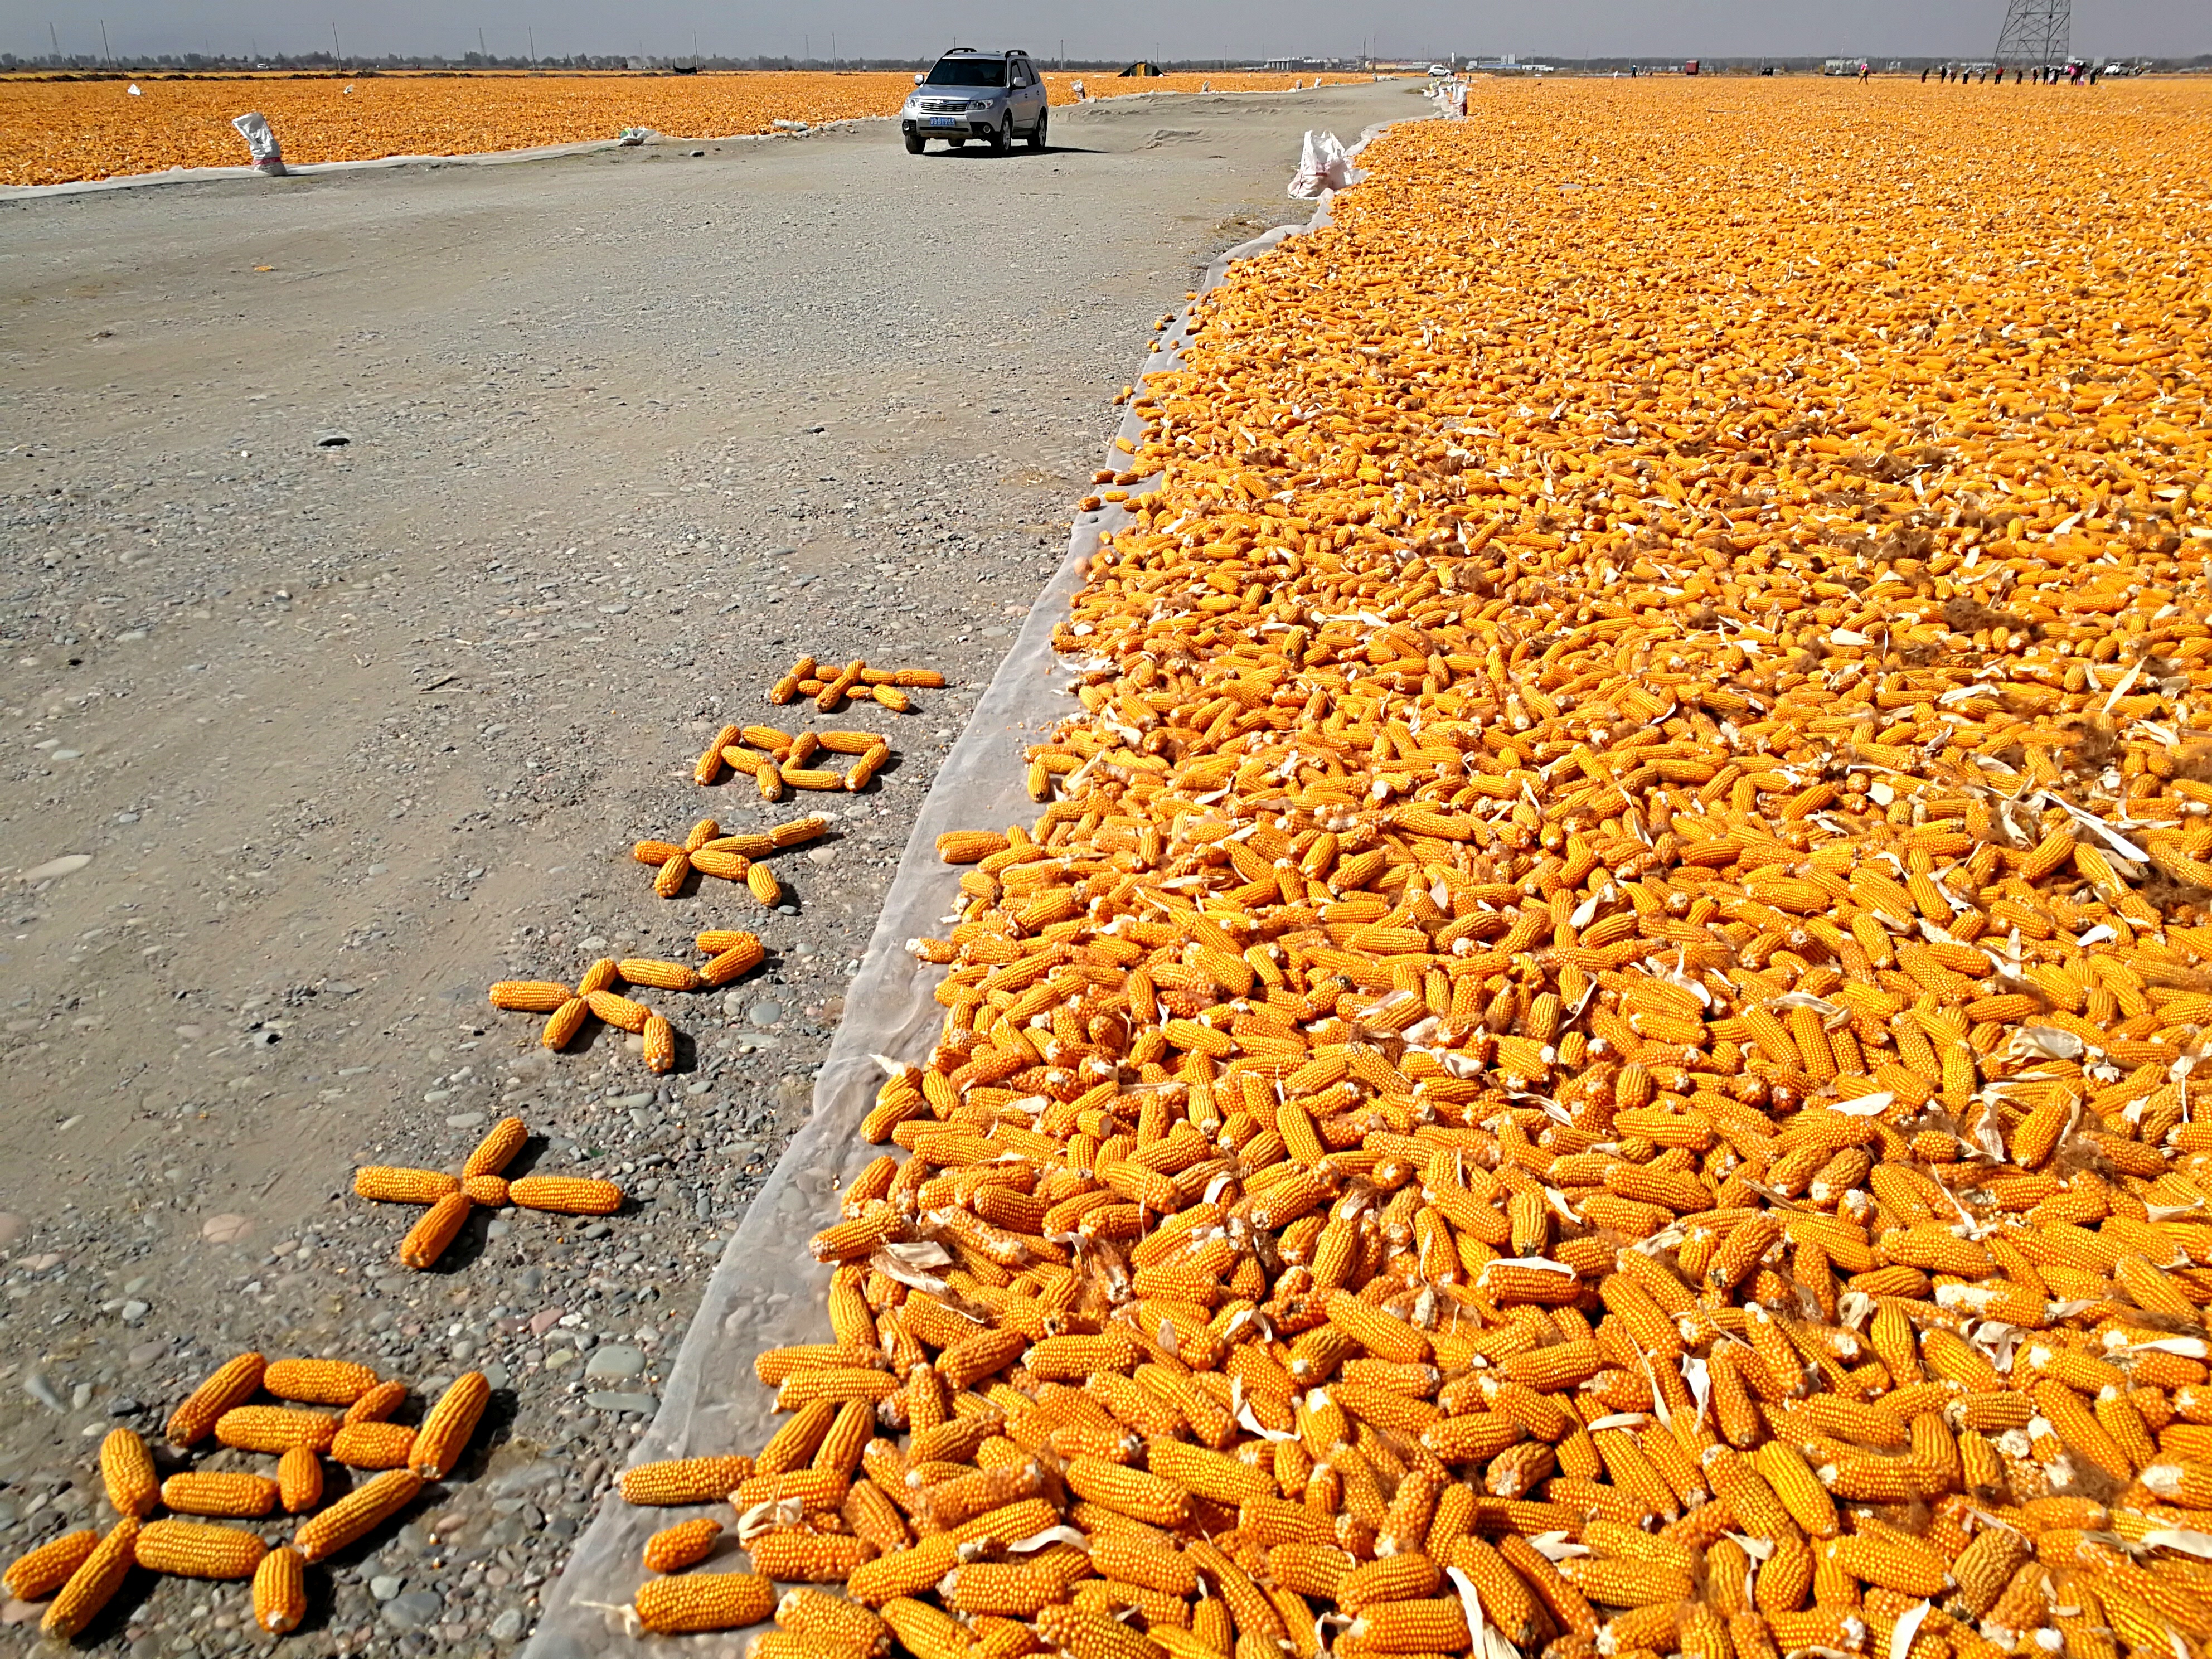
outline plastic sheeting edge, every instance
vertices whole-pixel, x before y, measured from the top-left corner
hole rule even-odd
[[[751,1204],[713,1272],[667,1378],[655,1419],[634,1448],[632,1462],[750,1449],[763,1443],[773,1418],[773,1393],[750,1378],[750,1358],[765,1346],[825,1339],[827,1268],[805,1259],[799,1241],[835,1218],[838,1192],[880,1152],[856,1134],[883,1073],[873,1057],[922,1054],[942,1012],[933,996],[942,970],[916,962],[905,940],[928,929],[957,895],[959,871],[937,860],[934,838],[944,830],[1006,823],[1035,815],[1019,748],[1045,733],[1058,718],[1044,683],[1063,669],[1051,643],[1103,535],[1127,524],[1128,513],[1117,503],[1076,517],[1066,556],[1043,589],[925,798],[846,1002],[848,1011],[817,1078],[812,1109]],[[726,1504],[665,1510],[633,1508],[611,1490],[542,1603],[538,1626],[520,1659],[580,1659],[616,1644],[643,1659],[737,1659],[754,1630],[630,1639],[617,1609],[645,1576],[638,1564],[645,1539],[659,1528],[701,1514],[730,1515]],[[1305,224],[1282,224],[1228,250],[1208,264],[1200,296],[1220,285],[1231,265],[1328,223],[1329,194]],[[1188,340],[1194,300],[1140,372],[1172,368]],[[695,1573],[732,1570],[737,1547],[729,1538]],[[1131,407],[1115,435],[1138,441],[1143,422]],[[1353,155],[1389,125],[1368,127]]]

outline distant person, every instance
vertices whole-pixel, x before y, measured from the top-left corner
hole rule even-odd
[[[1920,82],[1924,85],[1929,71],[1924,66],[1920,76]]]
[[[1870,65],[1863,61],[1860,66],[1859,77],[1863,82],[1868,80],[1870,76]]]

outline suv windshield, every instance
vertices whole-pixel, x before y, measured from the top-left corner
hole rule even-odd
[[[999,88],[1006,85],[1006,68],[1005,61],[963,58],[948,58],[937,63],[930,73],[927,83],[937,86],[981,88]]]

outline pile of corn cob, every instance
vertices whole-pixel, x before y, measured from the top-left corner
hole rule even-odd
[[[716,783],[724,767],[752,777],[763,800],[781,800],[787,788],[860,792],[891,756],[888,737],[860,730],[788,732],[775,726],[729,725],[721,727],[694,766],[694,781],[705,787]],[[850,755],[858,757],[844,774],[811,763],[823,753]]]
[[[632,1470],[631,1502],[732,1501],[756,1571],[650,1581],[634,1604],[644,1628],[689,1630],[762,1618],[771,1579],[836,1582],[922,1659],[1547,1653],[1555,1659],[2188,1656],[2212,1637],[2212,1187],[2190,1075],[2212,1014],[2205,410],[2208,297],[2177,204],[2208,194],[2204,88],[2166,88],[2119,106],[1950,105],[1899,119],[1907,86],[1848,106],[1801,85],[1497,87],[1474,121],[1391,132],[1328,228],[1232,269],[1178,370],[1147,379],[1134,459],[1164,473],[1097,558],[1059,643],[1082,667],[1082,711],[1034,754],[1035,825],[945,836],[965,905],[951,938],[914,944],[946,972],[938,1046],[884,1088],[865,1133],[899,1146],[858,1177],[813,1253],[831,1264],[830,1344],[760,1356],[789,1422],[759,1454]],[[657,1537],[648,1569],[690,1561],[707,1528]]]
[[[809,816],[761,831],[725,835],[714,818],[702,819],[692,827],[682,846],[653,838],[635,842],[631,854],[636,862],[657,868],[654,890],[662,898],[676,898],[692,872],[733,882],[743,882],[761,905],[771,908],[781,901],[782,890],[771,869],[761,860],[769,854],[800,846],[827,833],[828,821],[820,816]],[[719,969],[732,978],[757,963],[757,958]],[[696,985],[678,984],[665,988],[696,989]],[[639,981],[659,985],[659,979]]]
[[[161,1479],[144,1438],[127,1426],[111,1430],[100,1446],[100,1466],[107,1499],[120,1518],[103,1534],[89,1528],[59,1535],[14,1560],[0,1577],[9,1595],[27,1601],[52,1596],[41,1628],[59,1641],[75,1638],[112,1598],[134,1565],[160,1574],[210,1580],[251,1579],[254,1623],[271,1635],[292,1632],[307,1612],[304,1570],[363,1538],[453,1470],[482,1417],[490,1391],[484,1375],[471,1370],[455,1379],[414,1429],[389,1420],[407,1403],[408,1387],[357,1363],[328,1359],[277,1359],[247,1352],[219,1366],[170,1416],[164,1433],[176,1452],[191,1457],[211,1437],[217,1447],[276,1457],[274,1477],[248,1469],[185,1468]],[[325,1505],[323,1458],[369,1477]],[[286,1515],[302,1516],[289,1541],[272,1547],[250,1522],[262,1522],[280,1507]],[[343,1407],[343,1416],[306,1407]],[[254,1403],[260,1394],[285,1404]]]
[[[541,1036],[543,1046],[558,1052],[572,1043],[593,1018],[630,1034],[642,1036],[645,1066],[654,1073],[667,1073],[677,1063],[676,1030],[665,1016],[613,988],[618,984],[684,992],[728,984],[764,961],[765,951],[757,935],[740,930],[705,930],[697,936],[696,945],[709,959],[698,969],[654,958],[598,959],[574,986],[550,981],[501,981],[489,987],[489,1000],[496,1009],[548,1014]],[[737,854],[714,854],[715,823],[710,818],[696,826],[685,849],[659,842],[639,842],[633,851],[641,862],[662,864],[664,878],[671,868],[688,875],[692,854],[735,860],[733,879],[750,877],[751,891],[764,903],[774,904],[781,893],[771,872]],[[820,819],[807,819],[763,836],[722,838],[725,842],[769,842],[774,835],[805,829],[811,836],[825,828]],[[732,868],[727,862],[699,866],[721,875]]]
[[[445,1254],[475,1207],[499,1208],[509,1206],[562,1214],[606,1215],[620,1209],[625,1196],[615,1183],[597,1178],[534,1175],[509,1181],[501,1173],[527,1141],[529,1133],[522,1118],[512,1115],[493,1125],[468,1157],[459,1177],[442,1171],[392,1166],[363,1166],[356,1170],[354,1186],[356,1195],[368,1200],[429,1206],[404,1238],[398,1255],[402,1265],[416,1272],[429,1269]],[[493,987],[495,1006],[523,1006],[499,1000],[501,989],[532,983],[517,981]],[[589,994],[625,1002],[606,991]]]
[[[882,670],[869,668],[865,659],[854,659],[838,670],[817,664],[812,656],[802,656],[765,696],[771,705],[788,705],[802,696],[813,698],[820,713],[836,713],[848,698],[872,699],[883,707],[901,714],[910,712],[911,701],[903,695],[906,689],[942,689],[947,682],[938,671],[916,669]]]

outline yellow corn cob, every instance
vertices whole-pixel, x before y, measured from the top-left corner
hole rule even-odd
[[[951,864],[973,864],[1006,850],[1010,843],[1006,837],[994,832],[973,830],[951,830],[941,833],[936,839],[936,851],[942,862]]]
[[[631,984],[672,991],[690,991],[698,989],[701,982],[696,970],[677,963],[646,958],[628,958],[618,963],[618,974],[623,980]]]
[[[789,703],[797,695],[798,683],[812,677],[816,671],[815,660],[811,655],[801,658],[767,696],[769,702],[779,704]]]
[[[1341,1577],[1332,1593],[1341,1612],[1355,1614],[1371,1604],[1385,1601],[1413,1600],[1433,1595],[1443,1581],[1438,1565],[1424,1554],[1415,1553],[1393,1556],[1358,1565]]]
[[[347,1424],[383,1421],[390,1418],[404,1404],[408,1393],[407,1385],[401,1382],[393,1380],[379,1383],[356,1400],[343,1414],[342,1422]]]
[[[588,1003],[584,998],[575,997],[566,1002],[549,1018],[541,1035],[541,1046],[556,1052],[567,1047],[580,1030],[590,1012]]]
[[[287,1547],[278,1547],[265,1553],[255,1570],[252,1581],[252,1604],[254,1621],[262,1631],[272,1634],[286,1634],[296,1628],[305,1616],[307,1603],[304,1579],[304,1564],[299,1553]]]
[[[86,1528],[58,1535],[14,1559],[0,1579],[10,1597],[25,1601],[40,1599],[56,1591],[73,1575],[100,1543],[100,1534],[93,1529]]]
[[[72,1640],[106,1606],[135,1564],[135,1546],[143,1524],[135,1516],[124,1516],[86,1553],[62,1585],[41,1620],[41,1632],[59,1641]]]
[[[562,1213],[598,1215],[615,1213],[624,1201],[621,1190],[614,1183],[593,1178],[532,1176],[511,1182],[508,1189],[508,1202],[525,1208]]]
[[[2032,1558],[2033,1549],[2027,1540],[2007,1527],[1986,1527],[1975,1535],[1965,1550],[1950,1563],[1950,1572],[1959,1587],[1946,1605],[1954,1618],[1978,1619],[1989,1611],[2015,1573]]]
[[[370,1200],[429,1205],[459,1190],[460,1182],[456,1177],[437,1171],[374,1166],[357,1170],[355,1180],[356,1195]]]
[[[752,1460],[741,1455],[668,1460],[640,1464],[624,1472],[620,1481],[623,1501],[636,1505],[672,1506],[724,1501],[754,1472]]]
[[[160,1486],[160,1502],[174,1513],[232,1518],[254,1518],[267,1515],[276,1505],[279,1497],[278,1482],[264,1476],[246,1472],[185,1471],[170,1476]]]
[[[521,1117],[509,1115],[493,1125],[471,1152],[463,1167],[463,1180],[477,1176],[501,1175],[509,1163],[528,1141],[528,1131]]]
[[[1272,1475],[1222,1453],[1177,1441],[1157,1438],[1147,1442],[1147,1462],[1152,1473],[1192,1494],[1232,1506],[1275,1495]]]
[[[906,1230],[902,1220],[890,1203],[878,1203],[861,1216],[834,1224],[809,1240],[809,1249],[817,1261],[863,1261],[885,1244],[902,1237]]]
[[[644,1633],[672,1634],[738,1629],[766,1620],[776,1604],[775,1587],[767,1578],[752,1573],[716,1572],[651,1579],[639,1587],[633,1599],[633,1610]]]
[[[663,1075],[674,1068],[677,1057],[673,1029],[664,1017],[656,1012],[648,1017],[644,1028],[642,1059],[648,1072]]]
[[[1829,1540],[1821,1547],[1822,1552],[1841,1569],[1869,1583],[1915,1596],[1931,1597],[1942,1592],[1949,1579],[1948,1571],[1940,1554],[1922,1542],[1894,1534],[1876,1537],[1852,1534]]]
[[[1464,1608],[1456,1596],[1379,1603],[1368,1607],[1356,1617],[1345,1632],[1366,1651],[1387,1653],[1449,1653],[1466,1650],[1470,1642]]]
[[[722,750],[738,742],[742,728],[733,724],[723,726],[703,750],[695,765],[693,776],[695,783],[701,786],[711,786],[718,780],[720,772]]]
[[[1033,1626],[1039,1638],[1073,1659],[1161,1659],[1160,1649],[1155,1643],[1113,1618],[1063,1605],[1050,1605],[1037,1611]]]
[[[670,900],[679,896],[694,869],[700,868],[709,873],[714,872],[698,862],[700,854],[678,848],[660,864],[653,884],[656,896]]]
[[[671,861],[684,857],[685,849],[675,843],[656,839],[644,839],[633,843],[632,856],[635,861],[652,866],[664,866]]]
[[[877,1650],[839,1640],[817,1633],[775,1629],[754,1636],[747,1644],[744,1659],[871,1659]]]
[[[322,1463],[316,1454],[303,1445],[287,1449],[279,1457],[276,1478],[280,1500],[286,1513],[295,1515],[310,1512],[320,1504],[324,1488]],[[343,1436],[348,1425],[342,1422],[338,1436]]]
[[[1835,1536],[1840,1528],[1833,1498],[1796,1449],[1777,1439],[1759,1446],[1753,1456],[1753,1465],[1793,1519],[1812,1536],[1825,1538]]]
[[[532,981],[501,981],[489,987],[489,999],[493,1006],[501,1010],[551,1013],[573,995],[568,987],[559,982]]]
[[[250,1577],[268,1548],[258,1536],[241,1528],[197,1522],[166,1519],[148,1522],[138,1534],[134,1547],[136,1564],[156,1573],[210,1579],[243,1579]]]
[[[392,1469],[377,1475],[302,1523],[294,1535],[293,1547],[307,1564],[315,1564],[364,1536],[414,1500],[423,1486],[422,1478],[410,1469]]]
[[[811,1401],[801,1407],[771,1437],[754,1461],[754,1475],[778,1475],[807,1465],[841,1409],[837,1401],[824,1399]]]
[[[326,1413],[277,1407],[248,1405],[232,1408],[217,1419],[214,1431],[220,1444],[239,1449],[279,1454],[298,1445],[319,1453],[329,1449],[338,1427],[338,1419]]]
[[[1619,1607],[1632,1607],[1676,1603],[1689,1599],[1692,1587],[1687,1573],[1648,1561],[1592,1558],[1572,1559],[1560,1564],[1560,1571],[1590,1601]]]
[[[947,1575],[939,1588],[947,1605],[960,1614],[1028,1618],[1064,1601],[1068,1592],[1068,1577],[1054,1560],[1034,1556],[1000,1563],[980,1562],[962,1564]]]
[[[409,1468],[427,1480],[442,1480],[457,1465],[489,1402],[489,1384],[483,1371],[470,1370],[461,1374],[453,1380],[424,1418],[409,1455]]]
[[[340,1425],[329,1449],[331,1460],[345,1467],[360,1469],[381,1470],[407,1466],[413,1450],[416,1431],[404,1425],[385,1421]]]
[[[775,1607],[775,1617],[779,1627],[796,1634],[817,1637],[869,1653],[888,1650],[890,1630],[879,1614],[858,1604],[805,1586],[785,1593]]]
[[[161,1495],[151,1455],[139,1434],[129,1428],[118,1427],[109,1431],[102,1442],[100,1455],[101,1474],[110,1504],[119,1514],[143,1518],[150,1513]]]
[[[1190,1495],[1169,1480],[1096,1458],[1078,1456],[1069,1462],[1063,1474],[1069,1489],[1081,1497],[1123,1515],[1161,1527],[1177,1527],[1189,1517]]]
[[[458,1235],[474,1206],[465,1193],[453,1192],[438,1200],[415,1224],[402,1241],[398,1257],[403,1266],[420,1272],[434,1266]]]
[[[647,1571],[658,1573],[675,1572],[694,1565],[710,1555],[723,1529],[722,1524],[711,1517],[698,1517],[659,1530],[648,1539],[643,1551],[643,1564]]]
[[[585,1000],[591,1012],[608,1024],[632,1034],[641,1033],[652,1011],[643,1005],[614,992],[602,990],[591,993]]]
[[[509,1183],[501,1176],[492,1175],[468,1176],[464,1179],[462,1190],[471,1204],[480,1207],[500,1209],[507,1205]]]
[[[784,850],[817,838],[827,832],[830,822],[821,815],[811,814],[774,826],[768,833],[770,848],[775,850]]]
[[[958,1543],[951,1534],[939,1534],[921,1539],[914,1547],[889,1552],[856,1567],[847,1581],[847,1593],[858,1602],[881,1604],[933,1589],[958,1563]],[[884,1614],[890,1620],[890,1610],[886,1607]]]
[[[1404,1363],[1418,1363],[1428,1359],[1431,1350],[1427,1337],[1413,1327],[1340,1291],[1332,1293],[1326,1306],[1329,1322],[1361,1346],[1382,1358]]]
[[[729,983],[759,964],[764,958],[765,951],[758,939],[750,935],[743,935],[739,942],[723,950],[701,969],[702,981],[709,985],[719,986]]]
[[[878,742],[861,753],[842,777],[842,787],[850,793],[862,791],[890,757],[892,750],[888,742]]]
[[[746,1544],[756,1571],[767,1577],[787,1583],[827,1583],[847,1581],[855,1568],[875,1556],[875,1547],[860,1538],[791,1528],[763,1534]]]
[[[280,1359],[268,1364],[262,1382],[263,1389],[277,1398],[299,1402],[350,1407],[379,1385],[375,1371],[368,1366],[339,1359]]]
[[[608,989],[618,980],[618,965],[613,958],[601,957],[592,962],[580,979],[575,988],[575,996],[586,999],[593,993]]]
[[[1586,1624],[1595,1631],[1598,1624],[1580,1592],[1555,1570],[1536,1580],[1514,1559],[1505,1559],[1506,1540],[1495,1549],[1479,1537],[1461,1537],[1451,1544],[1451,1564],[1473,1584],[1484,1614],[1515,1644],[1534,1640],[1537,1626],[1537,1593],[1544,1593],[1544,1601],[1571,1632]]]
[[[765,865],[756,863],[747,871],[745,878],[748,888],[753,897],[764,906],[773,907],[781,901],[781,890],[773,871]]]

